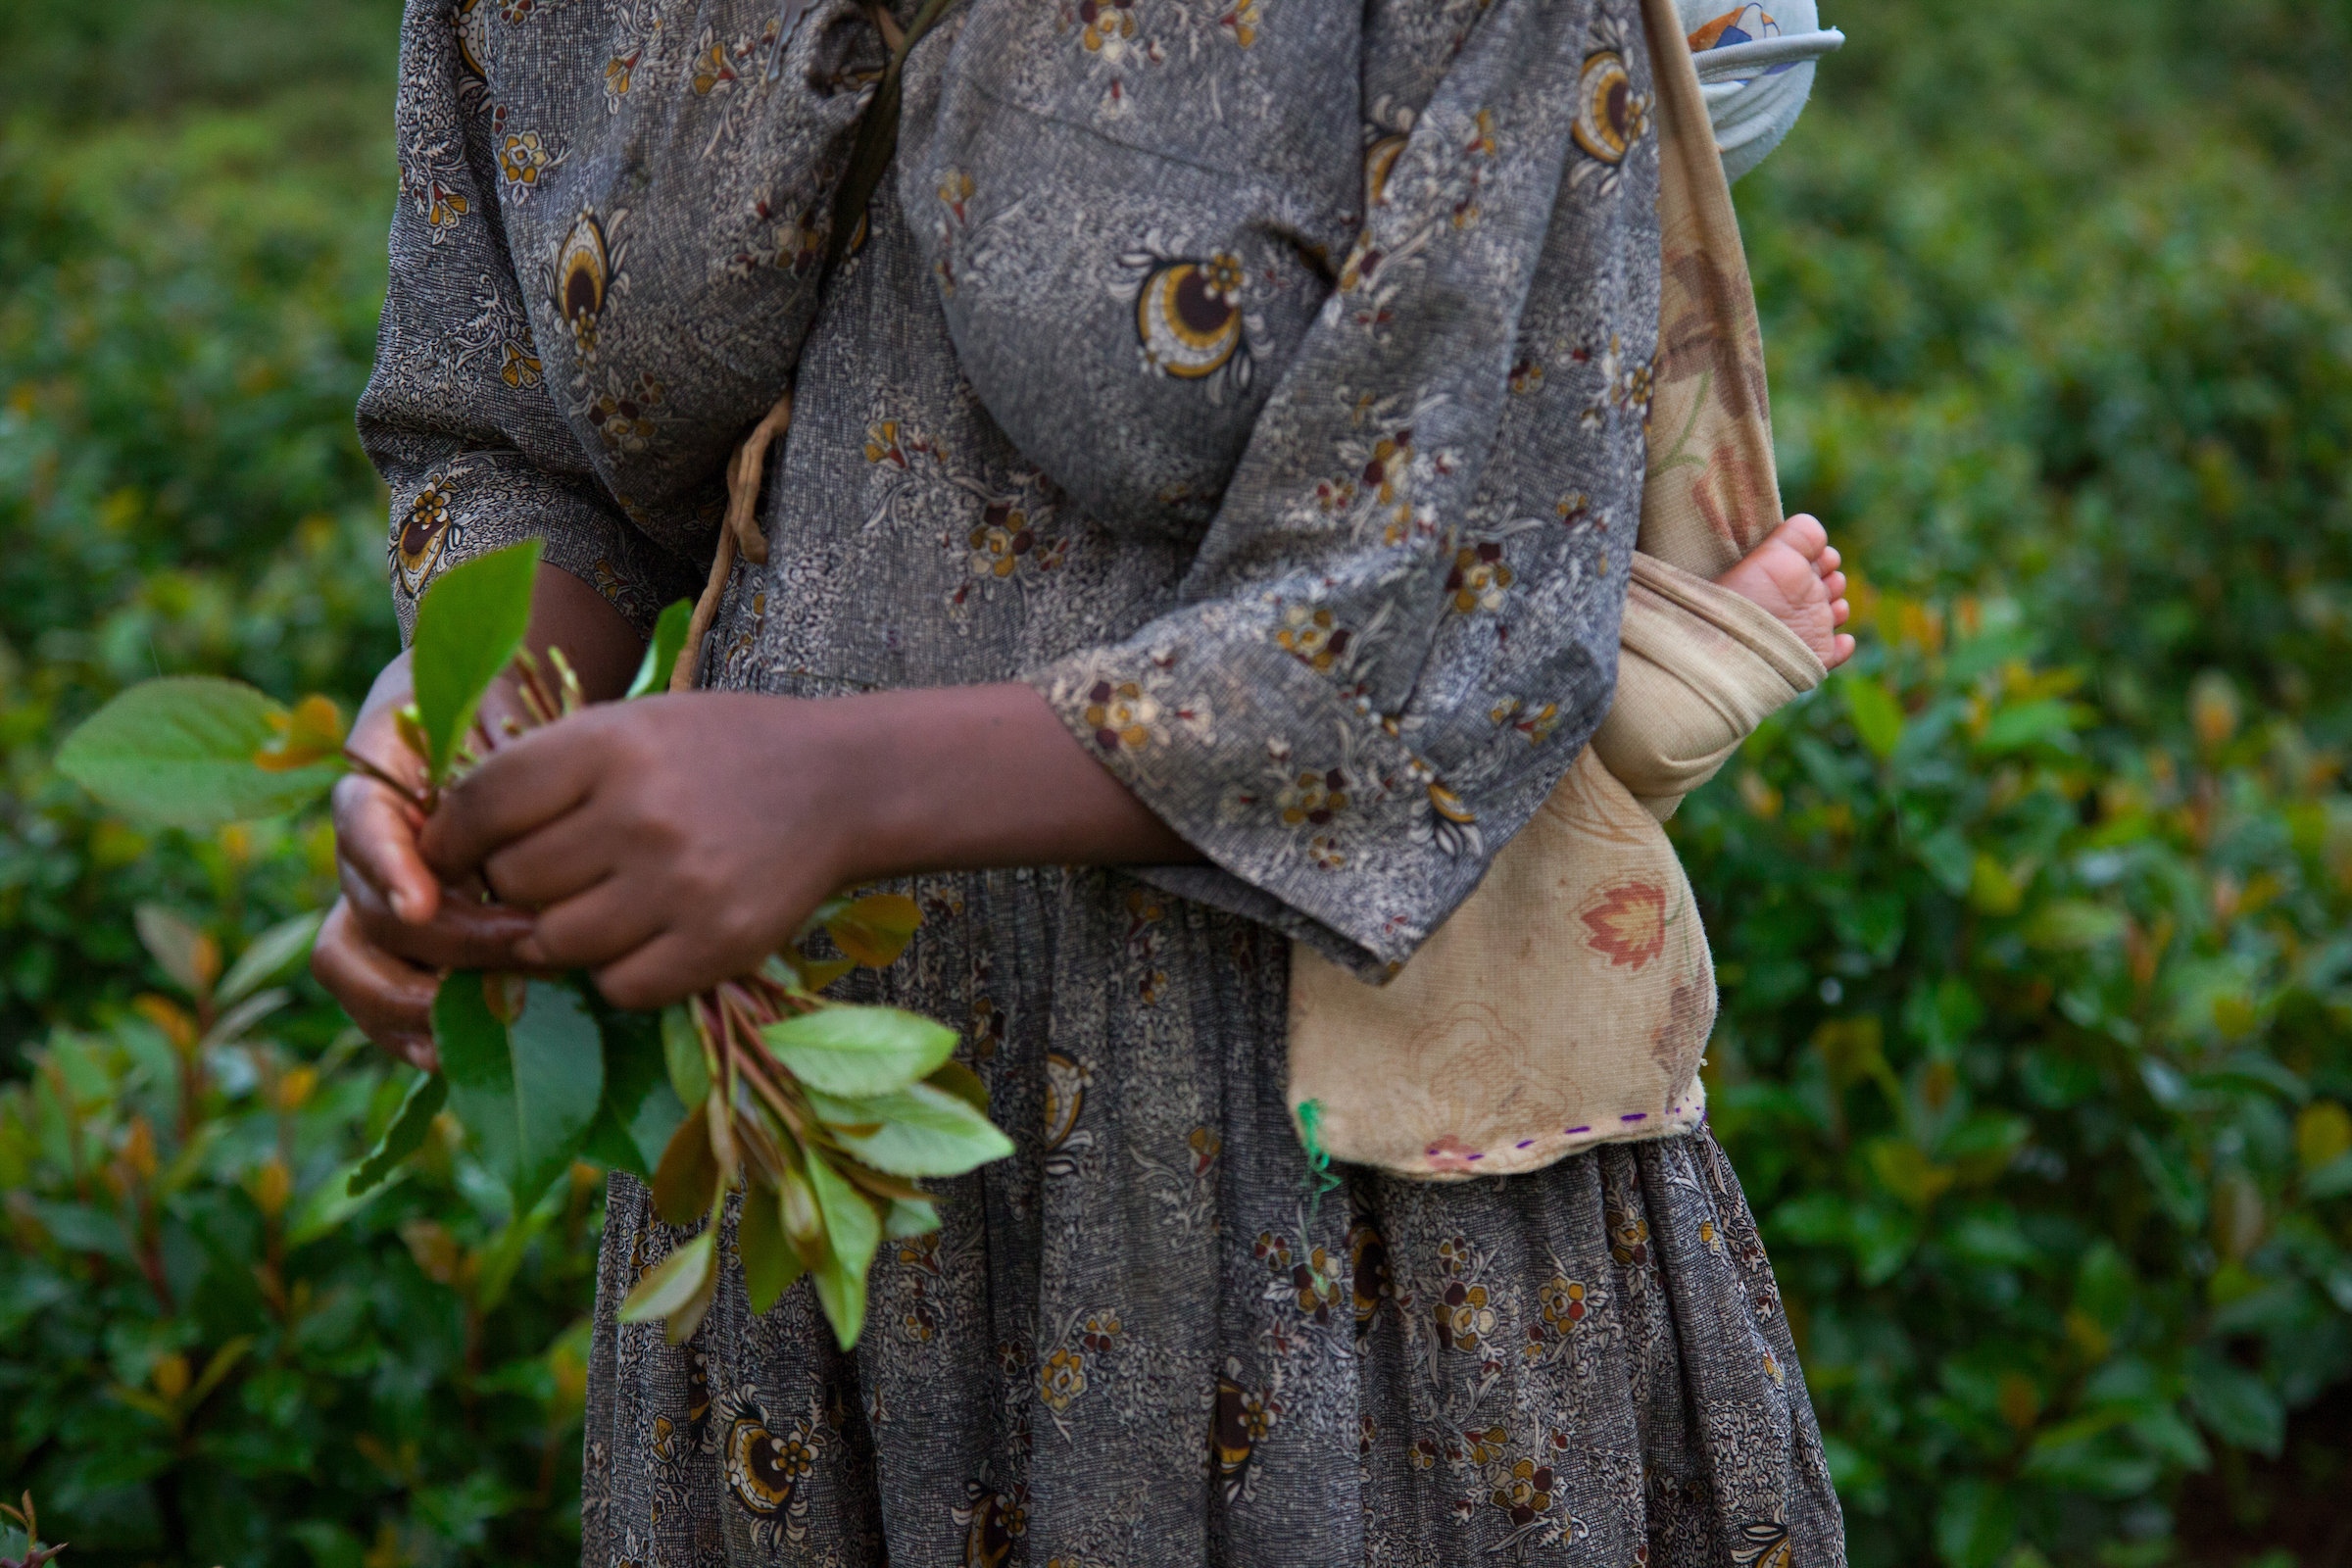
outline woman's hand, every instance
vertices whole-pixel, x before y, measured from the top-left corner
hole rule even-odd
[[[378,779],[355,773],[338,782],[332,797],[341,893],[313,947],[312,972],[372,1040],[405,1060],[428,1069],[436,1064],[428,1013],[443,971],[454,968],[514,968],[514,945],[534,927],[529,913],[482,901],[478,883],[467,877],[446,887],[427,865],[417,845],[425,818],[414,802]],[[529,647],[542,652],[551,642],[563,647],[591,695],[613,695],[625,687],[642,648],[629,624],[591,588],[557,568],[542,566],[535,586]],[[347,748],[415,792],[422,784],[422,764],[399,737],[394,716],[413,697],[406,653],[381,672],[354,724]],[[512,706],[503,683],[484,700],[484,714],[493,725]]]
[[[999,865],[1190,861],[1198,857],[1089,756],[1033,689],[1010,684],[809,701],[742,693],[694,693],[600,707],[518,738],[447,792],[420,836],[425,858],[445,880],[478,874],[504,903],[539,908],[536,929],[514,949],[526,965],[592,970],[606,998],[621,1007],[654,1008],[751,969],[794,938],[815,906],[841,888],[887,875]]]
[[[443,889],[417,850],[417,834],[426,818],[415,803],[380,780],[355,771],[338,782],[331,798],[341,895],[327,915],[313,950],[311,970],[370,1038],[401,1058],[427,1070],[435,1065],[429,1012],[442,970],[502,967],[512,965],[514,944],[532,929],[528,914],[481,902],[463,889]],[[422,764],[399,738],[393,715],[412,699],[406,653],[381,672],[354,724],[348,748],[414,791],[422,785]]]

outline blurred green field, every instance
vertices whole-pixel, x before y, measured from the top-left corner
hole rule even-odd
[[[1708,1069],[1716,1115],[1773,1246],[1846,1502],[1855,1563],[2000,1567],[2352,1563],[2337,1494],[2352,1463],[2352,7],[2158,0],[2129,8],[1859,0],[1804,122],[1738,196],[1762,299],[1787,498],[1825,516],[1858,571],[1864,651],[1851,671],[1767,727],[1675,827],[1707,906],[1726,1000]],[[0,1494],[31,1490],[73,1563],[372,1568],[576,1557],[581,1323],[601,1200],[591,1172],[521,1218],[448,1137],[356,1215],[332,1195],[403,1090],[300,976],[265,1018],[217,1000],[221,962],[326,892],[332,845],[312,820],[192,841],[105,819],[48,768],[58,739],[115,689],[159,671],[214,670],[352,702],[396,642],[382,582],[383,498],[350,432],[382,288],[395,7],[380,1],[6,2],[0,19]]]

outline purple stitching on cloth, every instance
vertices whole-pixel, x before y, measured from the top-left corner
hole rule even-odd
[[[1630,1122],[1646,1119],[1647,1113],[1630,1113],[1621,1116],[1621,1121]]]
[[[1565,1135],[1575,1135],[1585,1133],[1592,1130],[1589,1125],[1565,1129],[1564,1130]]]

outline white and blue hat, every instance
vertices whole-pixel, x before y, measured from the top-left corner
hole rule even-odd
[[[1840,30],[1820,27],[1815,0],[1774,0],[1726,6],[1725,0],[1677,0],[1678,17],[1688,35],[1728,180],[1736,181],[1759,164],[1794,124],[1809,95],[1818,60],[1844,43]]]

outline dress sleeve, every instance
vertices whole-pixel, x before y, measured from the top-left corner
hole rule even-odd
[[[1146,873],[1168,889],[1270,922],[1373,977],[1393,972],[1477,884],[1494,854],[1538,808],[1608,710],[1642,484],[1645,417],[1657,329],[1656,149],[1648,127],[1649,64],[1639,10],[1613,1],[1495,0],[1471,25],[1422,109],[1368,136],[1364,223],[1330,295],[1264,409],[1173,609],[1121,642],[1081,651],[1029,673],[1067,724],[1117,776],[1214,864]]]
[[[450,566],[536,534],[546,541],[546,560],[595,586],[644,631],[666,600],[692,590],[691,564],[672,558],[633,528],[600,482],[578,441],[556,408],[507,241],[487,141],[477,126],[478,66],[466,56],[450,7],[416,0],[403,23],[396,117],[401,190],[389,237],[389,278],[373,370],[357,408],[360,440],[391,492],[387,564],[405,641],[413,629],[416,607],[431,581]]]

